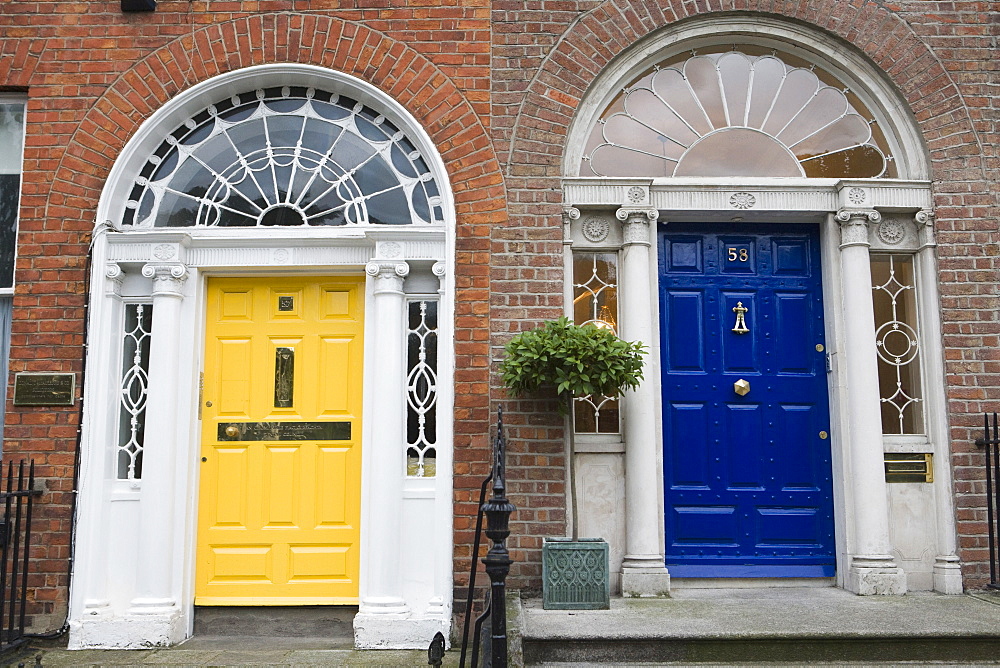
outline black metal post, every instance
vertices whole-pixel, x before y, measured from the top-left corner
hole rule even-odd
[[[510,569],[511,560],[505,542],[510,533],[509,526],[509,517],[516,507],[505,497],[505,452],[506,448],[501,408],[499,412],[497,436],[495,443],[493,469],[493,495],[482,509],[487,519],[486,534],[493,544],[483,560],[484,565],[491,582],[491,620],[490,667],[495,668],[507,668],[507,641],[505,595],[505,581]]]
[[[976,439],[975,444],[985,448],[985,473],[988,546],[990,563],[990,588],[1000,589],[998,578],[1000,555],[998,555],[998,524],[1000,524],[1000,427],[997,414],[993,412],[992,429],[990,423],[989,414],[984,414],[984,435],[982,439]]]

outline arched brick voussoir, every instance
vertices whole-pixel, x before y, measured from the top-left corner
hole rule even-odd
[[[27,88],[32,84],[38,64],[45,56],[46,40],[40,39],[29,40],[25,39],[8,39],[0,41],[0,78],[5,86],[17,88]]]
[[[952,145],[937,143],[929,149],[932,162],[945,154],[941,152],[967,142],[969,136],[982,152],[982,143],[961,93],[951,75],[938,57],[903,18],[883,4],[858,0],[822,0],[776,3],[771,0],[745,0],[737,3],[740,11],[727,11],[719,16],[763,16],[803,23],[854,45],[888,77],[914,112],[919,128],[925,137],[937,135],[935,128],[944,116],[960,126],[952,136]],[[517,166],[532,154],[531,143],[537,136],[537,127],[549,127],[565,141],[565,134],[585,93],[608,64],[623,55],[635,42],[653,38],[658,31],[670,30],[672,16],[689,18],[710,15],[713,11],[698,11],[690,0],[664,0],[652,14],[647,0],[605,0],[572,25],[548,54],[528,85],[515,117],[510,143],[506,148],[507,174],[517,173]],[[623,16],[653,17],[622,24]]]
[[[48,199],[57,194],[86,198],[95,211],[103,183],[122,148],[151,114],[184,90],[211,77],[255,65],[285,63],[309,64],[337,70],[375,85],[409,111],[425,130],[443,157],[457,199],[479,201],[483,210],[503,210],[503,200],[494,186],[504,180],[486,129],[462,90],[429,59],[400,41],[361,25],[322,15],[285,13],[242,18],[206,27],[159,47],[126,71],[99,97],[74,133],[57,167]],[[464,180],[455,172],[474,163],[481,178]],[[84,162],[88,178],[83,186],[76,176]],[[18,52],[9,56],[0,46],[0,59],[21,57]]]

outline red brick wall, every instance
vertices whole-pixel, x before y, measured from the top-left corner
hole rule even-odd
[[[456,343],[455,542],[457,586],[468,565],[479,485],[487,470],[492,411],[501,400],[508,407],[510,495],[518,510],[512,521],[512,586],[540,587],[540,537],[565,532],[564,483],[561,424],[552,404],[510,399],[491,383],[490,368],[510,334],[562,313],[562,275],[559,177],[565,134],[578,101],[602,68],[636,42],[691,16],[718,11],[764,14],[802,21],[840,37],[885,70],[910,104],[930,151],[938,217],[941,284],[961,552],[970,586],[985,578],[983,482],[977,468],[983,456],[972,444],[982,410],[1000,410],[1000,325],[997,320],[996,271],[1000,250],[997,234],[997,110],[996,11],[989,2],[818,0],[664,0],[410,1],[264,0],[161,1],[155,14],[121,14],[117,1],[82,3],[8,0],[0,4],[0,87],[29,92],[11,371],[81,371],[86,250],[101,188],[115,156],[142,121],[173,95],[213,75],[252,64],[287,61],[319,64],[349,72],[382,88],[410,110],[426,128],[449,166],[458,211]],[[47,491],[39,507],[35,574],[36,628],[55,628],[65,618],[69,514],[78,409],[17,409],[7,402],[6,456],[34,456]]]
[[[488,464],[488,375],[489,231],[505,221],[501,175],[487,135],[489,103],[489,11],[486,2],[371,3],[300,2],[310,13],[294,13],[290,2],[160,2],[155,14],[122,15],[116,2],[62,3],[5,2],[0,12],[0,81],[28,92],[23,206],[21,210],[10,371],[81,371],[86,254],[101,189],[115,158],[143,120],[177,93],[216,74],[251,65],[275,62],[309,63],[341,70],[376,85],[406,107],[428,132],[449,167],[458,220],[457,263],[464,268],[456,278],[456,468],[484,475]],[[8,401],[4,451],[8,457],[33,457],[46,492],[38,506],[32,576],[34,629],[59,628],[66,614],[71,490],[78,418],[77,408],[21,408]],[[465,511],[480,483],[459,477],[456,499]]]
[[[883,69],[910,105],[929,152],[937,216],[944,337],[960,552],[967,586],[980,586],[987,576],[982,453],[973,444],[983,411],[1000,410],[1000,324],[997,320],[998,214],[997,87],[1000,83],[995,48],[1000,26],[995,2],[966,2],[827,0],[799,1],[759,0],[588,1],[550,0],[528,3],[496,0],[493,5],[493,137],[506,180],[510,224],[493,232],[494,290],[491,324],[495,357],[511,331],[559,314],[561,301],[559,177],[567,130],[579,102],[602,69],[640,40],[653,38],[681,20],[714,12],[786,18],[835,35]],[[533,405],[521,405],[511,419],[532,424],[510,430],[514,446],[542,456],[513,454],[511,478],[523,471],[525,479],[512,481],[519,509],[515,529],[531,534],[513,541],[519,549],[518,581],[537,586],[540,570],[537,536],[561,532],[563,461],[553,440],[561,433],[555,424],[542,425]],[[526,305],[516,297],[529,281],[538,300]]]

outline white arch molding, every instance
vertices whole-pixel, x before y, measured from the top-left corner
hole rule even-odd
[[[400,104],[375,87],[350,75],[310,65],[277,64],[247,68],[204,80],[170,100],[143,122],[114,163],[99,201],[91,280],[88,364],[77,521],[76,554],[70,596],[70,647],[137,648],[177,643],[193,634],[193,587],[198,493],[199,381],[204,345],[206,278],[212,276],[366,276],[365,370],[362,424],[362,502],[360,598],[354,638],[358,647],[425,648],[436,631],[449,632],[451,617],[452,567],[452,422],[454,357],[451,347],[453,319],[454,202],[443,158],[417,120]],[[430,169],[439,189],[443,221],[411,225],[351,224],[309,227],[121,227],[124,208],[144,161],[169,133],[216,100],[272,86],[301,86],[342,94],[376,110],[406,134]],[[402,307],[413,297],[440,299],[436,477],[406,477],[405,413],[394,420],[379,412],[382,397],[405,390],[405,367],[398,379],[388,372],[377,345],[396,340],[402,353],[406,334]],[[159,400],[147,407],[159,424],[171,426],[145,445],[149,456],[140,480],[118,479],[115,467],[123,312],[127,303],[153,304],[153,341],[175,338],[171,364],[151,362],[149,382]],[[388,301],[374,288],[379,277],[364,270],[371,265],[393,265],[400,286]],[[385,500],[375,494],[388,488],[395,497],[388,502],[399,520],[398,531],[385,530],[375,518],[386,516]],[[378,554],[409,554],[400,571],[387,581]],[[385,475],[385,461],[398,459],[398,476]],[[397,425],[398,434],[385,435],[386,425]],[[146,519],[155,517],[163,526],[151,526]],[[406,406],[403,395],[391,405]],[[381,312],[385,328],[374,317]]]
[[[658,351],[660,315],[657,295],[657,246],[622,242],[636,212],[655,211],[659,223],[682,222],[812,222],[820,227],[830,402],[838,585],[860,594],[891,594],[919,588],[959,594],[963,587],[958,563],[945,398],[928,153],[914,116],[887,77],[852,47],[817,29],[760,15],[704,16],[656,31],[613,60],[590,85],[569,127],[563,158],[563,195],[568,230],[565,267],[572,267],[571,251],[619,250],[622,336],[627,339],[649,337],[651,373],[645,375],[649,391],[627,395],[622,435],[578,437],[578,480],[587,479],[587,469],[617,472],[617,486],[606,499],[583,495],[581,535],[592,535],[586,522],[608,534],[616,580],[625,596],[658,596],[675,586],[704,586],[693,581],[671,582],[668,570],[652,566],[648,545],[660,545],[659,564],[663,564],[664,481],[628,475],[636,469],[662,471],[662,448],[646,446],[662,443]],[[890,179],[719,177],[581,177],[581,166],[590,133],[601,114],[626,86],[660,62],[700,49],[727,47],[738,51],[740,44],[777,51],[816,65],[849,86],[883,131],[898,177]],[[855,312],[871,312],[869,249],[914,254],[919,295],[926,433],[916,437],[881,437],[877,390],[870,388],[877,361],[873,327],[848,327]],[[934,484],[886,485],[880,468],[884,452],[928,452],[934,455]],[[616,217],[626,228],[598,242],[586,238],[581,225],[597,217],[615,226]],[[908,242],[890,248],[876,234],[882,221],[906,229]],[[742,586],[776,586],[790,582],[775,579],[741,582]]]

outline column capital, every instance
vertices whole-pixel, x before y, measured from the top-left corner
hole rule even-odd
[[[118,263],[114,262],[108,262],[105,267],[105,277],[107,280],[105,287],[105,291],[107,295],[120,297],[124,278],[124,272]]]
[[[564,206],[562,212],[563,218],[563,222],[567,224],[572,221],[579,220],[581,216],[581,212],[578,208],[571,206]]]
[[[189,274],[186,265],[179,263],[150,263],[143,266],[142,275],[153,280],[153,296],[171,296],[178,297],[182,296],[182,288]]]
[[[870,246],[868,235],[869,224],[881,222],[882,215],[874,209],[864,209],[842,208],[835,215],[835,220],[840,224],[842,237],[840,249],[851,246]]]
[[[657,220],[659,213],[656,209],[647,207],[620,207],[615,214],[617,219],[623,222],[623,246],[638,245],[650,246],[650,224]]]
[[[402,293],[404,279],[408,274],[410,269],[407,262],[394,260],[390,261],[381,260],[369,262],[365,268],[366,273],[376,279],[374,294],[387,293]]]
[[[923,248],[936,246],[935,227],[935,212],[931,209],[920,209],[914,215],[914,221],[916,225],[920,248]]]

